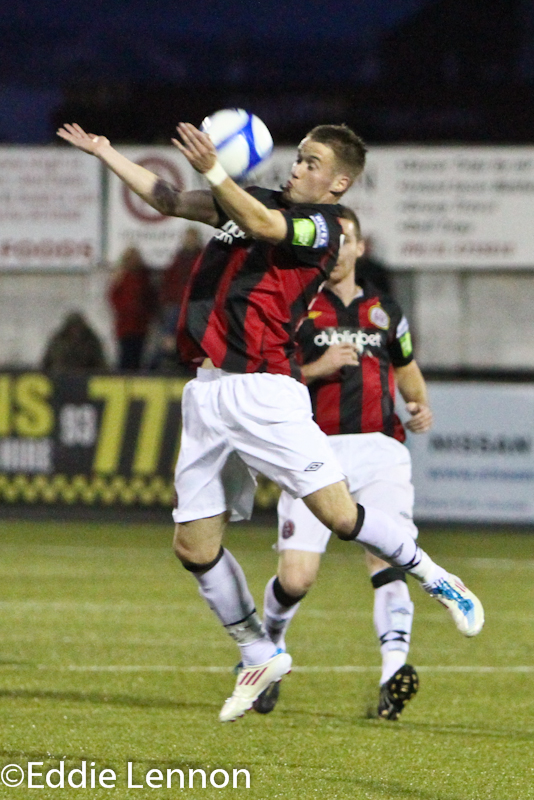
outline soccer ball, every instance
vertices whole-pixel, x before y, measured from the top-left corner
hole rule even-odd
[[[201,125],[201,130],[208,134],[217,150],[218,160],[230,177],[234,179],[242,178],[250,171],[269,156],[273,147],[273,140],[267,127],[258,117],[242,109],[225,109],[216,112],[212,115],[205,118]]]

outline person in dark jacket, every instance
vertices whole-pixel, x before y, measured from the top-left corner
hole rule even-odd
[[[42,367],[45,371],[52,372],[95,371],[104,370],[108,367],[101,341],[80,312],[70,312],[61,326],[53,335],[48,344],[42,360]]]

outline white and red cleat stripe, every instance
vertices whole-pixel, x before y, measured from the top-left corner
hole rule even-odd
[[[265,663],[242,668],[239,673],[234,691],[231,697],[227,699],[220,713],[219,717],[221,722],[232,721],[243,715],[246,711],[250,709],[257,698],[270,684],[280,681],[283,676],[290,672],[292,663],[291,656],[284,652],[279,652]]]

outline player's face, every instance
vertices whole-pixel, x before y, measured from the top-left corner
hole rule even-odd
[[[345,219],[339,219],[344,235],[344,239],[339,249],[337,262],[329,277],[329,281],[333,283],[338,283],[350,276],[354,277],[354,273],[356,261],[364,252],[364,242],[358,238],[355,226],[351,220]]]
[[[284,188],[284,198],[294,203],[333,203],[339,199],[331,192],[343,192],[348,188],[349,182],[348,177],[341,174],[337,170],[334,152],[329,146],[313,140],[308,137],[299,144],[297,158],[292,167],[290,177]]]

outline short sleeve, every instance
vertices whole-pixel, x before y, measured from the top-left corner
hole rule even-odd
[[[408,321],[398,306],[395,304],[397,313],[392,316],[392,327],[390,339],[388,343],[388,351],[392,365],[395,367],[407,366],[414,358],[412,340]]]
[[[319,205],[307,206],[303,205],[282,211],[287,221],[287,234],[285,240],[278,246],[288,253],[299,263],[312,267],[318,267],[327,275],[331,272],[337,261],[338,253],[343,234],[338,218],[337,206]]]

